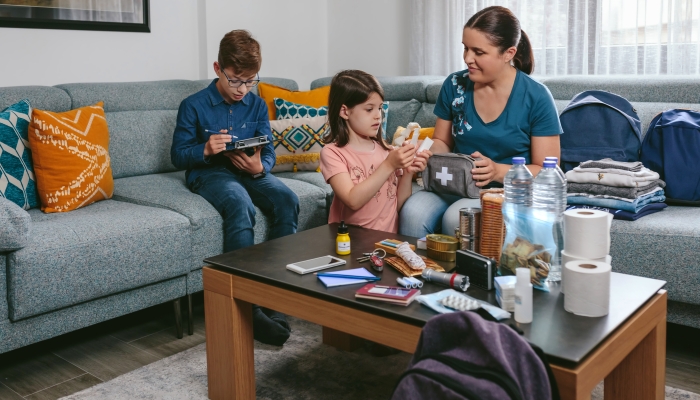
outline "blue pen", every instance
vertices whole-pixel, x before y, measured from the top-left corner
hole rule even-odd
[[[320,277],[320,276],[329,277],[340,278],[355,279],[359,279],[371,281],[377,281],[381,279],[380,277],[356,276],[358,275],[346,275],[330,273],[317,273],[316,275]]]
[[[220,132],[204,129],[204,131],[209,133],[216,134],[222,134],[222,132]],[[237,139],[238,137],[234,135],[230,135],[233,137],[231,138],[235,138]]]

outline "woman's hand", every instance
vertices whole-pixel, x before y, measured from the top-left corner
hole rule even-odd
[[[483,156],[480,152],[476,151],[470,155],[476,159],[475,163],[475,168],[471,170],[472,175],[477,187],[482,187],[488,185],[491,181],[496,180],[498,170],[497,165],[494,161],[487,157]]]

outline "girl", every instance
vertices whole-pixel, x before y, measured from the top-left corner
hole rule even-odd
[[[432,148],[435,154],[450,152],[469,154],[479,159],[471,172],[479,187],[501,186],[505,175],[511,166],[511,159],[516,156],[525,157],[530,171],[536,176],[546,156],[560,156],[559,136],[562,132],[555,103],[547,87],[531,78],[534,67],[534,57],[529,40],[515,15],[507,8],[494,6],[483,9],[470,18],[463,29],[463,56],[467,69],[449,75],[444,82],[434,110],[437,117]],[[418,237],[437,231],[450,232],[458,225],[458,210],[463,207],[478,206],[478,200],[464,199],[422,191],[413,195],[401,212],[401,234]]]
[[[417,155],[415,146],[407,142],[401,148],[391,148],[383,140],[384,133],[381,129],[383,90],[374,77],[362,71],[348,70],[337,74],[332,78],[329,99],[329,117],[330,132],[324,139],[326,146],[321,150],[320,163],[324,178],[332,187],[335,194],[329,214],[329,224],[343,220],[347,223],[373,229],[396,233],[398,229],[398,211],[411,193],[411,184],[413,173],[424,170],[431,153],[426,150]]]

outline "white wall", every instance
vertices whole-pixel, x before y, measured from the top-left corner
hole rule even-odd
[[[377,76],[395,76],[408,75],[409,21],[408,0],[329,0],[328,13],[329,38],[328,73],[332,75],[343,69],[360,69]]]
[[[261,75],[294,79],[302,90],[308,89],[311,81],[350,68],[362,69],[378,76],[408,75],[408,11],[404,0],[151,0],[151,33],[82,31],[0,28],[3,58],[0,62],[0,86],[37,85],[51,85],[76,82],[117,82],[174,79],[202,79],[214,77],[212,64],[217,58],[219,41],[227,31],[247,28],[261,44],[263,61]]]
[[[327,0],[207,0],[206,5],[209,78],[215,77],[212,65],[217,58],[219,42],[224,34],[234,29],[248,29],[260,43],[262,51],[262,60],[261,76],[290,78],[297,82],[301,90],[308,89],[310,82],[319,77],[326,76],[328,69]]]
[[[52,85],[77,82],[114,82],[174,79],[199,79],[197,59],[197,2],[190,0],[153,0],[150,7],[151,33],[4,28],[0,28],[0,40],[3,56],[0,62],[0,86],[39,85]]]

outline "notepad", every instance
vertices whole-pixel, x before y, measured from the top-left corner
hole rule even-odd
[[[376,277],[365,268],[357,268],[355,269],[344,270],[338,271],[333,271],[333,274],[340,275],[363,276],[367,276],[368,280],[352,278],[354,279],[323,276],[318,276],[318,278],[327,288],[330,287],[357,284],[365,284]]]

